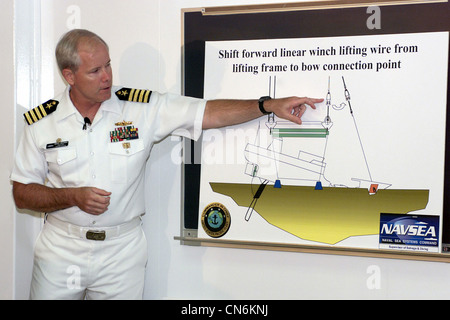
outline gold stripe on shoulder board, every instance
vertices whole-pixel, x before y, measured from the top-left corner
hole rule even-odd
[[[55,111],[59,102],[55,100],[48,100],[48,101],[24,113],[24,117],[28,125],[30,125],[40,120]]]
[[[127,88],[122,88],[115,93],[118,98],[123,101],[137,102],[144,103],[149,103],[151,94],[153,92],[150,90],[139,89]]]

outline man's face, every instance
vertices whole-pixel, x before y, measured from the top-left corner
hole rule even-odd
[[[80,57],[81,63],[77,71],[74,71],[66,69],[63,72],[64,77],[71,86],[71,98],[76,101],[73,102],[93,105],[101,103],[107,100],[111,97],[112,76],[111,62],[108,50],[102,43],[96,42],[96,43],[89,45],[85,43],[80,44],[78,51]]]

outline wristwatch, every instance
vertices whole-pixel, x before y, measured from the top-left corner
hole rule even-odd
[[[259,97],[258,103],[260,111],[265,115],[268,115],[272,113],[273,112],[267,112],[264,108],[264,101],[269,100],[272,98],[269,96],[264,96],[260,98]]]

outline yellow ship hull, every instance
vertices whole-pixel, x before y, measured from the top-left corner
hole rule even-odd
[[[370,195],[367,189],[358,188],[324,187],[321,191],[309,186],[284,186],[280,188],[275,188],[271,185],[267,185],[254,206],[254,211],[271,224],[302,239],[329,244],[335,244],[351,236],[375,235],[379,233],[380,213],[397,213],[402,214],[422,209],[427,206],[429,195],[429,190],[416,190],[388,189],[378,190],[376,194]],[[248,184],[226,183],[210,183],[212,191],[231,197],[240,207],[249,207],[252,202],[256,186]]]

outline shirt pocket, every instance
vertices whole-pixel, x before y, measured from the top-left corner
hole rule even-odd
[[[117,142],[113,142],[109,144],[110,161],[111,177],[111,181],[117,183],[126,183],[128,180],[136,178],[133,176],[140,173],[141,169],[145,162],[145,153],[143,152],[145,148],[144,143],[142,139],[135,139],[137,140],[132,140]]]
[[[49,175],[49,179],[58,179],[60,186],[65,185],[75,185],[79,183],[79,177],[76,160],[77,158],[77,153],[75,148],[57,148],[45,151],[45,157],[48,164]]]

